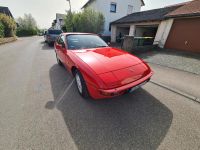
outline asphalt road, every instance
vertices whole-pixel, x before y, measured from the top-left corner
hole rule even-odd
[[[133,93],[108,100],[95,101],[82,99],[77,92],[73,79],[65,69],[57,65],[53,48],[49,47],[44,43],[42,37],[32,37],[28,38],[22,38],[15,42],[0,46],[0,150],[10,150],[14,149],[25,150],[51,150],[106,150],[110,149],[123,150],[153,150],[157,149],[162,150],[172,149],[177,150],[200,150],[200,104],[194,102],[186,98],[151,83],[146,84],[143,88],[139,89]],[[162,79],[162,76],[157,77]]]

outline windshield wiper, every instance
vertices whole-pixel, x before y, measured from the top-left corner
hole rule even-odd
[[[107,47],[109,46],[96,46],[96,48]]]

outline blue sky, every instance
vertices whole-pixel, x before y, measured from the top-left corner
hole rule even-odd
[[[50,27],[53,20],[54,18],[55,20],[55,14],[58,13],[65,13],[65,11],[69,9],[69,6],[66,0],[1,0],[1,6],[5,6],[9,7],[14,17],[16,18],[20,16],[23,16],[24,13],[31,13],[36,20],[39,27],[42,28],[46,28]],[[190,0],[144,0],[145,4],[146,5],[142,7],[142,10],[147,10],[162,7],[178,3],[189,1]],[[87,0],[71,0],[72,4],[72,9],[74,10],[78,10],[85,4]]]

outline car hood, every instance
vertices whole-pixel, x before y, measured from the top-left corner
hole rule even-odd
[[[138,58],[126,52],[115,48],[108,47],[104,48],[100,48],[84,50],[76,50],[72,52],[77,56],[84,62],[97,74],[101,74],[118,70],[136,65],[142,63],[142,61]]]

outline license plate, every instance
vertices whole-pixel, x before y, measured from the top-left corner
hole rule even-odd
[[[130,93],[136,90],[147,83],[147,81],[144,82],[130,89],[129,92]]]

